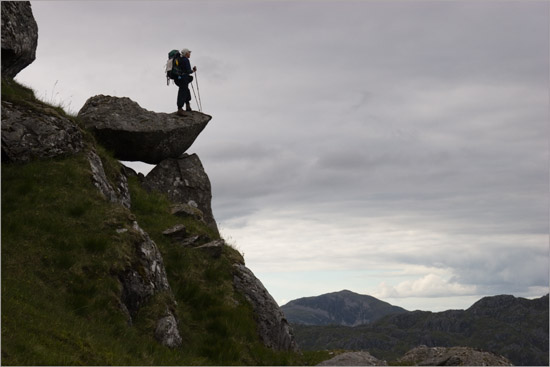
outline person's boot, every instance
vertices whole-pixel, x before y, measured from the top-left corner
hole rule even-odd
[[[177,114],[179,116],[183,116],[184,114],[184,113],[183,109],[178,107]]]
[[[190,102],[187,102],[186,105],[186,111],[192,111],[191,107]]]

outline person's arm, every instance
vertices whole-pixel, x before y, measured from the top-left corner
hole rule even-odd
[[[191,68],[190,62],[188,58],[183,58],[184,62],[184,70],[186,74],[192,74],[195,70],[196,72],[196,67]]]

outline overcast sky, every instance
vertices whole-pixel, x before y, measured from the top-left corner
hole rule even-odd
[[[192,49],[191,64],[198,67],[198,83],[204,112],[214,117],[189,151],[198,154],[212,183],[214,214],[224,237],[245,254],[246,263],[281,305],[296,298],[346,289],[373,296],[408,309],[439,310],[468,307],[482,296],[504,294],[536,298],[548,293],[549,253],[549,1],[193,1],[87,1],[31,2],[39,30],[37,60],[15,78],[34,89],[40,98],[60,103],[75,114],[93,94],[127,96],[149,110],[175,113],[177,86],[167,86],[163,68],[170,49]],[[132,165],[146,173],[152,166]]]

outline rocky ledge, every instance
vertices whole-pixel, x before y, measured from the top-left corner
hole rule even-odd
[[[80,152],[84,146],[80,129],[73,121],[66,117],[61,115],[51,108],[39,103],[28,103],[25,107],[2,100],[1,107],[1,133],[2,162],[28,162],[34,159],[51,158],[64,155],[70,155]]]
[[[92,131],[101,145],[114,152],[115,158],[126,161],[140,161],[151,164],[158,164],[162,161],[169,158],[178,158],[189,148],[211,119],[211,116],[195,111],[185,112],[183,116],[172,114],[152,112],[142,108],[139,104],[126,97],[117,97],[100,95],[89,98],[77,115],[84,124],[86,128]]]

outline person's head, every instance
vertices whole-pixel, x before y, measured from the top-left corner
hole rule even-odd
[[[191,54],[191,50],[190,50],[186,48],[185,48],[181,50],[181,55],[185,57],[189,58]]]

